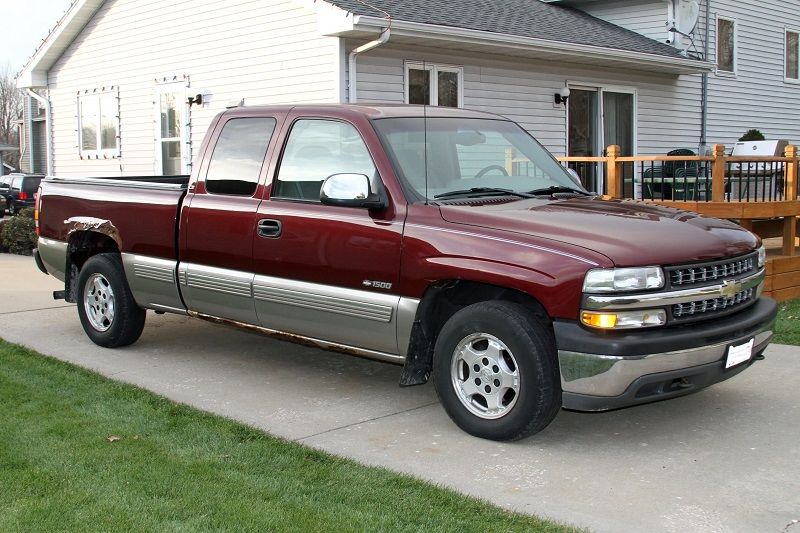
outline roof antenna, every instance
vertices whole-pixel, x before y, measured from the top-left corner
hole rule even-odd
[[[424,162],[425,184],[425,205],[429,205],[428,176],[428,148],[427,135],[428,131],[427,108],[431,98],[430,89],[431,85],[430,72],[427,87],[427,99],[423,101],[424,138]],[[427,69],[427,65],[425,60],[423,60],[423,72],[429,72]]]

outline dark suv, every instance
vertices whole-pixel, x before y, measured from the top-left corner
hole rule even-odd
[[[2,181],[0,181],[0,196],[5,197],[9,214],[14,215],[18,213],[21,209],[34,206],[34,197],[37,191],[43,176],[39,175],[30,175],[14,173],[3,177]]]

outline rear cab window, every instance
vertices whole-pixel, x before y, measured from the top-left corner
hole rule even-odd
[[[269,117],[230,118],[224,125],[220,133],[209,162],[205,180],[206,192],[213,194],[244,196],[252,196],[256,191],[270,141],[275,130],[277,122],[275,118]]]

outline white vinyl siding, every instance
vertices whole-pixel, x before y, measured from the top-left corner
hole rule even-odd
[[[565,81],[578,85],[625,86],[636,90],[636,128],[638,132],[637,147],[639,153],[663,154],[675,148],[697,149],[700,136],[700,76],[677,76],[642,73],[559,63],[551,63],[473,54],[466,56],[433,52],[423,54],[419,48],[405,50],[389,44],[359,56],[358,85],[359,102],[404,103],[404,63],[409,60],[462,66],[464,73],[463,103],[465,108],[496,113],[517,121],[549,149],[558,155],[566,154],[566,106],[553,104],[554,95],[564,87]]]
[[[205,94],[208,103],[192,106],[186,154],[196,159],[204,133],[214,116],[230,102],[244,99],[246,104],[327,103],[339,101],[339,39],[319,35],[316,12],[295,0],[232,1],[202,0],[116,0],[104,4],[49,72],[49,94],[52,104],[55,173],[61,175],[148,175],[161,173],[156,156],[156,117],[155,96],[158,83],[166,78],[187,78],[187,95]],[[77,94],[85,88],[119,86],[120,152],[117,159],[81,160],[79,155]]]

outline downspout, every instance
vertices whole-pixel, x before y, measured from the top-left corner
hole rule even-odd
[[[51,108],[49,100],[38,94],[28,87],[27,91],[28,95],[38,101],[45,108],[46,136],[46,175],[53,175],[53,151],[51,129]],[[32,148],[33,144],[33,132],[31,127],[28,133],[30,137],[31,167],[33,171],[33,166],[34,156]],[[32,127],[32,117],[30,121]]]
[[[378,47],[389,41],[391,33],[391,19],[389,19],[389,26],[380,34],[379,38],[352,50],[349,55],[348,103],[357,103],[357,63],[356,59],[358,55]]]
[[[701,151],[705,152],[707,148],[708,111],[709,74],[705,71],[702,76],[701,130],[700,146]],[[704,59],[707,63],[709,59],[710,18],[710,6],[711,0],[706,0],[705,5],[705,25],[704,48]]]

